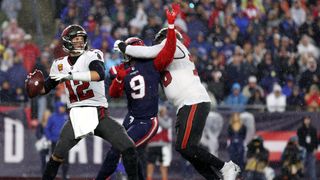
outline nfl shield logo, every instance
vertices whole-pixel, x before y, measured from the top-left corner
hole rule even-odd
[[[61,71],[63,70],[63,64],[58,64],[58,70]]]

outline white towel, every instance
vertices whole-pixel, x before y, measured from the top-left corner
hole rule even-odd
[[[70,117],[74,132],[75,138],[80,138],[94,132],[94,130],[97,126],[99,122],[97,108],[95,107],[72,107],[70,111]]]

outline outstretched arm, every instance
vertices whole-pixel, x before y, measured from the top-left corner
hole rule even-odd
[[[122,46],[122,43],[120,43],[119,46],[120,49],[124,54],[137,58],[149,59],[154,58],[156,57],[164,46],[164,44],[160,44],[152,46],[133,46],[129,45],[127,46],[123,43],[124,47],[123,45],[124,48],[120,47]]]
[[[167,37],[166,42],[164,46],[157,56],[154,61],[155,68],[159,71],[162,71],[173,61],[174,55],[176,48],[176,37],[175,30],[174,28],[170,29],[169,27],[167,34]]]
[[[168,27],[165,45],[164,46],[154,61],[154,64],[157,70],[159,71],[163,71],[173,60],[176,49],[176,42],[177,42],[175,30],[174,25],[175,20],[180,11],[180,9],[179,5],[172,4],[172,11],[166,10],[166,14],[168,22]]]

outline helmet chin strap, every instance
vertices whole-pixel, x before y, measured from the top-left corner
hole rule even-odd
[[[78,56],[83,54],[85,50],[72,50],[71,52],[70,50],[70,54],[73,56]]]

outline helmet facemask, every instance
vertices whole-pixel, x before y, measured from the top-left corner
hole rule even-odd
[[[166,28],[162,28],[155,36],[154,40],[153,41],[153,45],[159,44],[166,38],[168,29],[166,26]],[[176,37],[179,41],[182,41],[183,39],[183,37],[179,31],[175,29]]]
[[[80,55],[88,48],[87,39],[87,34],[86,32],[81,26],[77,25],[70,25],[63,31],[61,36],[63,43],[63,50],[68,53],[80,54]],[[83,43],[81,47],[75,47],[78,43],[82,43],[80,42],[72,42],[72,40],[78,36],[82,36],[83,38]]]

